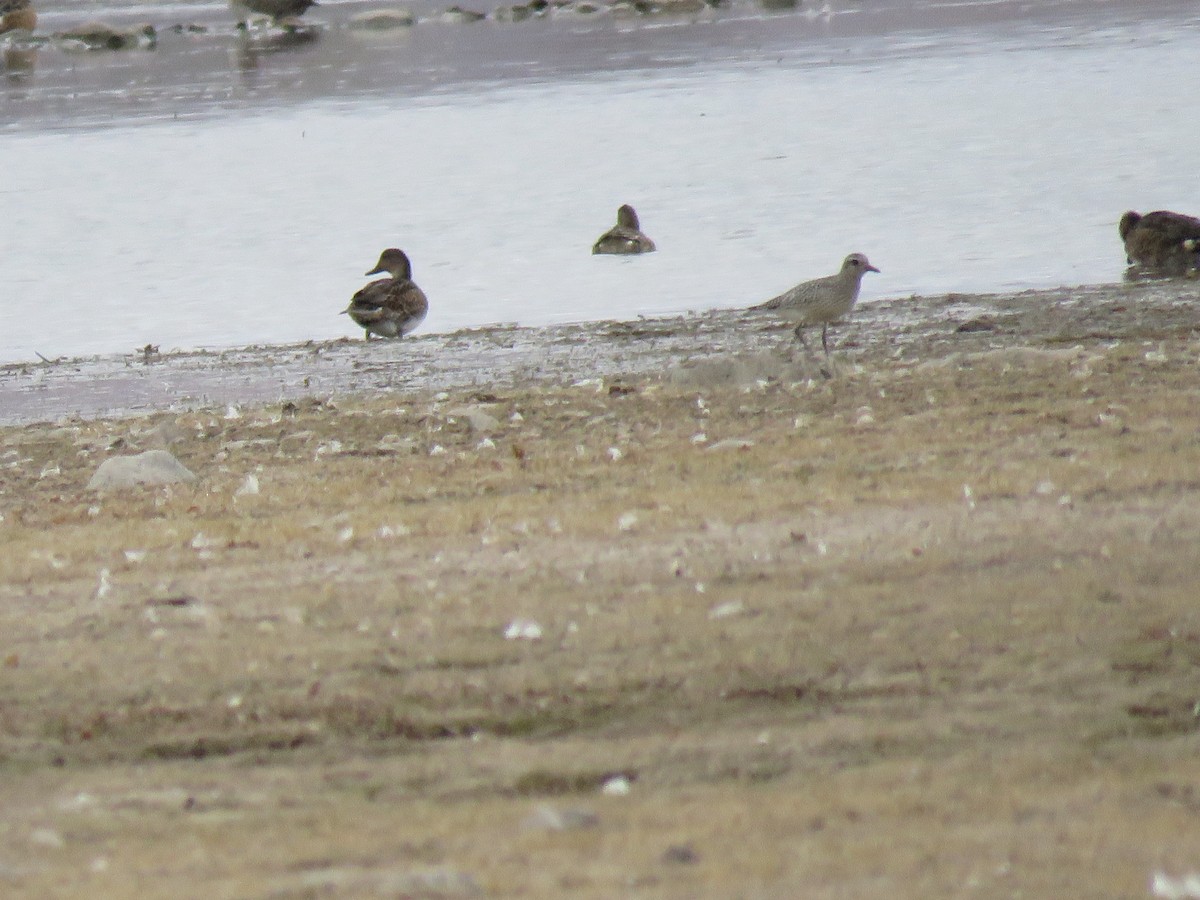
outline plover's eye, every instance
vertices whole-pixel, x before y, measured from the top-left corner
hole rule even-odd
[[[851,259],[850,261],[851,265],[856,266],[860,265],[860,261],[857,259]]]

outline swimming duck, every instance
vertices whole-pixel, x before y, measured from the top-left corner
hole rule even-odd
[[[373,281],[357,292],[344,312],[355,322],[365,329],[367,340],[373,334],[388,338],[398,338],[410,333],[424,320],[428,310],[427,297],[412,280],[411,262],[401,249],[391,248],[383,251],[376,266],[364,274],[371,275],[387,272],[393,277]]]
[[[268,17],[276,24],[283,20],[301,16],[311,7],[320,5],[314,0],[229,0],[230,7],[238,18],[238,27],[245,27],[250,14],[253,13]]]
[[[351,16],[347,23],[349,28],[366,31],[385,31],[400,28],[408,28],[416,23],[415,17],[410,11],[401,9],[378,9],[358,13]]]
[[[1200,266],[1200,219],[1169,211],[1155,211],[1142,215],[1129,210],[1120,218],[1119,233],[1124,244],[1129,264],[1141,266],[1162,275],[1181,276],[1195,272]]]
[[[119,50],[139,47],[154,48],[157,42],[157,32],[153,25],[143,23],[124,28],[117,28],[102,22],[91,21],[55,34],[55,38],[77,44],[80,49],[95,50]]]
[[[485,14],[463,8],[457,5],[446,8],[435,20],[447,24],[467,24],[480,21],[486,18]]]
[[[37,14],[33,8],[31,0],[0,0],[0,33],[15,31],[33,31],[37,23]]]
[[[655,243],[640,230],[639,220],[636,212],[632,206],[625,204],[617,210],[617,224],[598,239],[592,249],[592,254],[638,254],[656,251]]]

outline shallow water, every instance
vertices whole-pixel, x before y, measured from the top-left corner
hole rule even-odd
[[[407,34],[366,41],[340,26],[349,8],[321,7],[329,25],[314,43],[282,49],[221,33],[195,38],[165,34],[154,52],[79,55],[44,46],[26,71],[8,71],[0,117],[0,196],[6,226],[0,361],[125,351],[150,342],[166,349],[284,342],[359,333],[339,312],[385,245],[403,245],[432,304],[423,330],[442,331],[499,321],[539,324],[747,305],[837,267],[844,253],[862,249],[884,272],[865,281],[863,299],[1119,280],[1124,265],[1114,223],[1125,208],[1200,208],[1200,188],[1192,177],[1194,125],[1173,85],[1191,84],[1200,32],[1200,14],[1179,3],[1140,8],[1065,3],[1062,15],[1030,22],[1002,17],[897,30],[859,10],[813,20],[801,14],[767,17],[739,6],[701,21],[420,25]],[[661,252],[634,259],[592,257],[588,249],[622,202],[633,202]],[[49,31],[72,18],[61,10],[42,15]]]

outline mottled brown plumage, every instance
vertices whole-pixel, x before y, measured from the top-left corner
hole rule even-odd
[[[640,225],[637,214],[632,206],[626,204],[619,207],[617,214],[617,224],[598,239],[592,249],[592,254],[638,254],[656,251],[655,243],[640,230]]]
[[[157,33],[155,27],[147,23],[141,23],[124,28],[118,28],[102,22],[90,21],[55,34],[56,38],[77,42],[87,48],[94,50],[120,50],[141,47],[153,48],[157,41]]]
[[[1179,276],[1190,274],[1200,268],[1200,219],[1168,211],[1156,211],[1141,215],[1129,210],[1122,217],[1119,224],[1119,233],[1125,247],[1128,264],[1141,266],[1157,274]]]
[[[841,319],[849,313],[857,301],[862,277],[868,272],[879,272],[862,253],[852,253],[846,257],[839,272],[833,275],[804,282],[777,296],[750,309],[772,312],[789,322],[796,322],[795,337],[807,347],[802,330],[808,326],[818,324],[822,325],[822,345],[828,357],[827,331],[828,325]]]
[[[37,15],[30,0],[0,0],[0,33],[12,31],[33,31],[37,23]]]
[[[428,310],[428,303],[425,295],[413,281],[410,261],[402,250],[393,248],[383,251],[376,266],[365,274],[372,275],[387,271],[392,277],[371,282],[356,293],[344,313],[364,329],[368,340],[373,333],[386,338],[398,338],[410,333],[424,320]]]

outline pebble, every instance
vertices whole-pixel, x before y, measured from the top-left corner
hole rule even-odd
[[[551,831],[564,831],[599,826],[600,816],[588,808],[560,808],[546,804],[538,807],[524,822],[526,828],[541,829]]]
[[[628,796],[631,790],[631,783],[628,778],[622,775],[618,775],[608,779],[604,783],[601,788],[601,792],[605,795],[610,796]]]
[[[543,628],[537,621],[526,619],[516,619],[506,627],[504,637],[509,640],[528,640],[533,641],[540,640],[543,636]]]
[[[444,415],[448,418],[460,419],[468,423],[473,432],[493,432],[500,428],[500,422],[494,415],[477,406],[461,406],[445,411]]]
[[[104,461],[93,475],[87,486],[88,490],[116,490],[141,485],[154,486],[193,481],[197,477],[166,450],[157,449],[132,456],[112,457]]]

